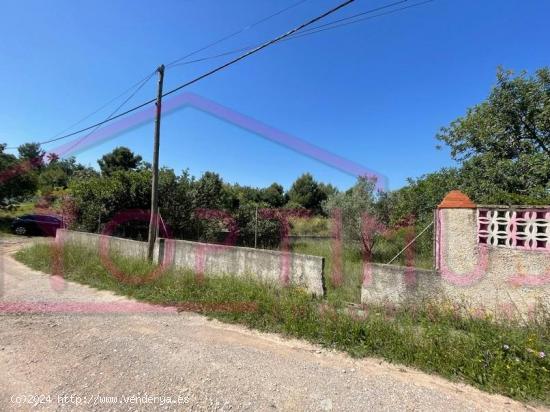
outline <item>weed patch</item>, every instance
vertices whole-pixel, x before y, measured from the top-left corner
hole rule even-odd
[[[191,272],[171,269],[153,281],[141,284],[121,283],[104,268],[96,252],[79,247],[68,245],[59,252],[61,262],[54,263],[55,253],[50,245],[38,244],[17,253],[16,258],[32,268],[50,273],[61,265],[65,278],[101,289],[106,289],[147,302],[166,305],[175,305],[185,309],[198,311],[227,322],[241,323],[249,327],[305,339],[323,346],[344,351],[355,357],[376,356],[390,361],[408,365],[455,380],[459,380],[490,392],[500,393],[517,399],[550,405],[550,322],[547,317],[543,324],[524,325],[513,323],[496,323],[486,319],[458,317],[455,311],[436,306],[397,307],[391,306],[364,306],[351,309],[334,297],[325,301],[313,298],[301,290],[289,287],[281,288],[254,280],[228,276],[206,277],[199,281]],[[154,268],[150,263],[116,256],[111,257],[119,268],[137,278],[143,278]],[[249,310],[230,310],[240,305]]]

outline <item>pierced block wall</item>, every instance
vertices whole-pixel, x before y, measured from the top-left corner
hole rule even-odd
[[[476,309],[484,309],[489,312],[519,316],[525,319],[540,305],[550,309],[550,207],[538,207],[476,206],[466,195],[454,190],[441,203],[435,213],[435,272],[414,270],[403,267],[383,265],[373,265],[371,282],[362,286],[362,301],[366,303],[386,300],[395,303],[428,298],[439,298],[452,301]]]
[[[477,210],[477,219],[478,241],[481,244],[528,250],[533,250],[550,251],[550,209],[534,208],[527,209],[525,208],[518,209],[504,208],[486,208],[482,207]]]

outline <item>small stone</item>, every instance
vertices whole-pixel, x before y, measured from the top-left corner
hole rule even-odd
[[[333,407],[331,398],[330,400],[329,398],[322,400],[320,403],[321,410],[326,411],[331,411]]]

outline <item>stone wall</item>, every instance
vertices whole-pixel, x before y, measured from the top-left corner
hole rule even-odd
[[[402,266],[372,263],[370,266],[370,279],[364,282],[361,291],[361,302],[368,303],[382,304],[386,302],[390,302],[396,304],[400,304],[409,302],[414,303],[418,303],[428,299],[437,299],[442,296],[443,290],[442,280],[436,271],[414,268],[407,268]]]
[[[155,245],[154,259],[156,263],[172,264],[176,267],[192,270],[207,275],[226,274],[240,276],[249,276],[259,279],[282,283],[288,282],[306,289],[311,293],[318,296],[324,296],[323,272],[324,268],[324,258],[320,257],[277,251],[210,244],[178,240],[158,239]],[[79,244],[100,251],[101,238],[104,245],[108,245],[108,249],[124,256],[145,259],[147,255],[147,243],[126,239],[61,229],[57,231],[56,242],[61,243],[65,242]]]
[[[438,269],[440,275],[444,281],[445,294],[455,299],[466,300],[475,306],[484,306],[496,311],[519,311],[525,315],[538,303],[550,306],[550,250],[530,250],[511,247],[480,244],[477,229],[477,208],[463,209],[443,208],[437,211],[437,242],[439,246]]]
[[[453,193],[453,202],[442,202],[435,215],[435,255],[436,270],[428,271],[391,265],[373,265],[370,279],[364,282],[362,289],[362,302],[376,302],[389,301],[394,303],[429,298],[438,298],[452,301],[476,308],[482,308],[494,313],[504,313],[527,316],[539,305],[550,307],[550,249],[538,250],[480,243],[478,234],[477,207],[461,194]]]

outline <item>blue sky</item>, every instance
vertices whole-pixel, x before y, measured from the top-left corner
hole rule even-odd
[[[187,89],[386,175],[391,189],[401,187],[407,179],[453,164],[447,150],[436,150],[435,132],[486,97],[495,80],[496,66],[531,72],[550,63],[550,3],[545,1],[467,1],[436,0],[426,5],[275,45]],[[111,99],[154,69],[298,1],[236,0],[187,0],[162,2],[105,0],[90,2],[3,1],[0,19],[0,141],[12,146],[49,138]],[[352,184],[354,178],[189,107],[162,119],[161,164],[180,170],[187,168],[196,176],[207,170],[219,172],[226,181],[264,187],[275,180],[288,187],[297,176],[308,170],[317,178],[344,188]],[[208,56],[266,40],[338,4],[339,0],[310,0],[195,57]],[[97,167],[96,159],[116,146],[125,145],[151,160],[153,127],[152,122],[76,155],[80,162]],[[228,57],[166,70],[165,91],[225,61]],[[330,18],[326,22],[393,2],[359,0]],[[126,107],[156,96],[156,79],[152,78]],[[116,107],[115,103],[79,126],[104,119]],[[44,147],[53,150],[55,143]]]

